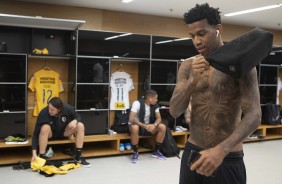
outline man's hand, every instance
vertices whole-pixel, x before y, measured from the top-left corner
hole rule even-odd
[[[209,177],[207,176],[212,176],[213,174],[220,165],[226,155],[223,149],[222,149],[218,146],[216,146],[216,147],[201,151],[200,153],[201,155],[198,160],[195,161],[190,168],[193,172],[195,169],[197,173]]]
[[[156,128],[154,124],[148,124],[143,127],[148,131],[151,132]]]
[[[37,157],[36,150],[34,150],[33,149],[32,154],[31,162],[33,162],[36,158]]]
[[[201,74],[205,73],[204,72],[204,71],[208,71],[210,66],[209,65],[209,64],[204,58],[202,55],[197,55],[193,61],[192,62],[192,72],[190,73],[190,77],[196,81],[197,81],[201,78]]]
[[[74,120],[72,121],[68,124],[68,126],[70,129],[75,129],[77,125],[77,120]]]
[[[31,161],[32,163],[36,158],[37,156],[32,156]]]

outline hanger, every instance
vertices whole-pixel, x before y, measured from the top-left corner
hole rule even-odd
[[[121,63],[120,62],[118,70],[119,72],[123,72],[124,71],[123,68],[123,64]]]
[[[45,63],[42,69],[45,70],[52,70],[48,65],[48,61],[46,60],[43,62]]]

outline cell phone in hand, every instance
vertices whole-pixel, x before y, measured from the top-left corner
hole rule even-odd
[[[201,155],[200,153],[194,150],[191,150],[189,156],[188,157],[187,164],[189,167],[197,160],[198,160]],[[217,170],[211,175],[211,177],[215,177],[216,172]]]
[[[194,150],[191,150],[189,156],[188,155],[187,165],[190,166],[198,159],[200,159],[198,158],[202,155],[200,153]]]

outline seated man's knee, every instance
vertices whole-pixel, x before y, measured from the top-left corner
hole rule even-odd
[[[130,132],[130,133],[135,134],[137,133],[138,135],[139,131],[139,126],[134,124],[131,124],[129,128]]]
[[[52,130],[50,125],[48,124],[44,124],[43,126],[42,124],[39,135],[40,137],[45,139],[46,137],[48,139],[52,137]]]
[[[83,123],[79,122],[78,124],[77,122],[77,130],[80,131],[84,131],[85,129],[85,127]]]
[[[42,125],[40,130],[40,134],[50,134],[51,132],[51,128],[49,124],[46,124]]]
[[[77,123],[75,128],[71,128],[67,126],[64,133],[64,137],[78,136],[82,136],[80,135],[84,136],[85,132],[85,127],[83,123],[79,122]]]
[[[158,126],[159,131],[164,132],[166,131],[166,125],[162,123],[161,122]]]

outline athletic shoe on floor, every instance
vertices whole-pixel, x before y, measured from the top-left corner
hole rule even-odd
[[[166,160],[166,157],[159,151],[155,151],[157,152],[153,152],[152,157],[162,160]]]
[[[125,149],[127,150],[131,150],[131,144],[129,143],[125,143]]]
[[[120,143],[120,151],[124,151],[125,149],[125,147],[123,143]]]
[[[131,158],[132,163],[135,163],[133,164],[137,163],[137,162],[139,158],[139,152],[134,152],[132,159]]]
[[[78,163],[85,167],[89,168],[90,166],[91,168],[91,164],[86,161],[82,156],[79,161],[74,158],[74,163]]]

